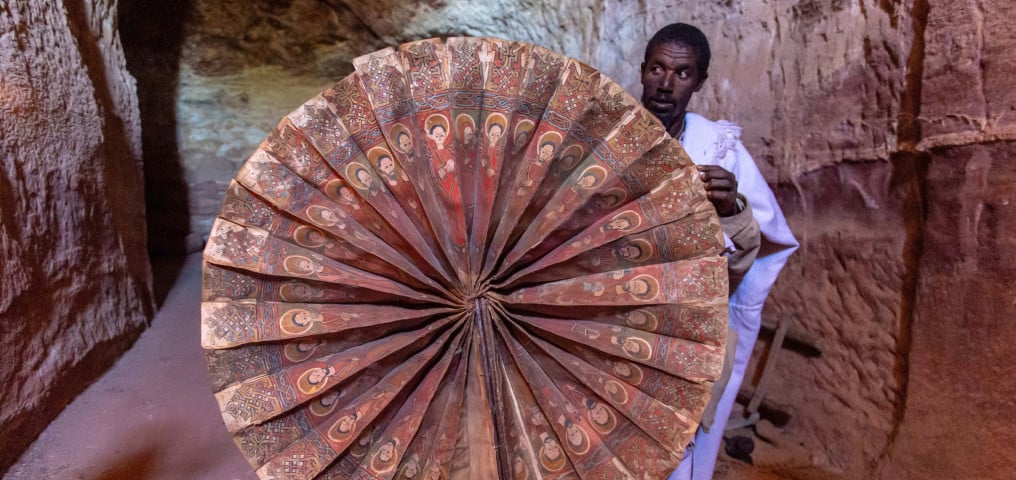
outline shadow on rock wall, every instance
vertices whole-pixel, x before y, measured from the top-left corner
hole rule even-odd
[[[191,233],[189,226],[190,202],[178,145],[176,105],[178,97],[181,52],[184,39],[184,25],[192,6],[190,1],[173,2],[126,1],[120,3],[118,14],[120,29],[128,70],[136,78],[142,129],[142,144],[144,171],[148,245],[150,256],[171,256],[199,250],[202,245],[200,233]],[[181,262],[163,262],[156,264],[154,289],[157,303],[161,305],[169,288],[179,271]]]

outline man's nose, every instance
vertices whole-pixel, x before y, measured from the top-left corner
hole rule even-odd
[[[668,91],[668,92],[672,90],[674,81],[674,76],[671,74],[665,74],[665,75],[660,85],[660,90]]]

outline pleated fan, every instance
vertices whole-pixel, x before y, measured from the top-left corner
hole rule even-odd
[[[355,72],[288,114],[244,165],[228,188],[203,256],[202,341],[224,423],[259,476],[265,479],[354,478],[444,479],[531,478],[663,478],[676,466],[695,429],[722,365],[727,307],[727,277],[721,229],[691,160],[653,117],[609,78],[577,61],[526,43],[479,38],[417,41],[356,58]]]

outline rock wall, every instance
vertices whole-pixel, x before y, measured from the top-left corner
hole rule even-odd
[[[1016,460],[1005,449],[1016,437],[1006,431],[1012,384],[1012,337],[1005,320],[1013,317],[1013,265],[1007,252],[1013,241],[1011,142],[1014,138],[1013,33],[1006,26],[1016,13],[1006,0],[780,0],[707,2],[642,0],[487,1],[227,1],[193,0],[168,28],[177,33],[170,84],[154,93],[170,100],[179,183],[149,198],[187,198],[161,206],[148,203],[153,219],[179,214],[179,205],[188,205],[185,248],[197,249],[218,207],[228,179],[284,113],[349,72],[353,57],[417,38],[457,35],[493,36],[538,43],[596,66],[638,96],[638,69],[646,40],[657,28],[677,20],[698,24],[710,38],[714,56],[707,87],[692,100],[692,110],[742,123],[744,141],[774,188],[802,245],[774,290],[765,316],[785,319],[822,340],[822,357],[806,357],[789,350],[781,357],[769,398],[790,407],[794,417],[784,426],[762,423],[752,471],[730,462],[720,467],[719,479],[763,474],[781,478],[902,478],[921,470],[939,477],[1003,477]],[[971,444],[948,442],[958,428],[973,442],[999,445],[993,460],[976,464],[958,455]],[[976,413],[948,415],[964,403],[977,404]],[[136,70],[142,85],[157,75]],[[1001,390],[979,386],[994,377]],[[984,422],[984,431],[967,428],[971,421]]]
[[[113,13],[115,1],[96,0],[59,2],[8,2],[0,10],[0,259],[0,458],[0,473],[6,469],[59,411],[131,344],[152,316],[151,274],[146,251],[142,186],[140,124],[133,79],[127,73]]]
[[[905,326],[909,336],[905,402],[894,443],[880,466],[880,478],[1008,479],[1016,469],[1014,414],[1016,403],[1016,330],[1013,326],[1016,311],[1016,219],[1012,204],[1016,201],[1016,83],[1012,73],[1016,64],[1016,34],[1010,26],[1016,15],[1016,3],[1002,1],[928,1],[920,93],[919,185],[922,197],[923,225],[914,245],[917,250],[912,322]]]

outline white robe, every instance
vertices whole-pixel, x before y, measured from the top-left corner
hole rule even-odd
[[[713,122],[698,114],[687,113],[685,117],[686,125],[679,141],[695,163],[702,165],[718,165],[734,174],[738,183],[738,192],[746,197],[761,230],[761,248],[754,263],[729,298],[729,323],[739,336],[730,379],[716,407],[715,420],[708,432],[700,428],[680,465],[669,479],[683,479],[706,480],[712,477],[718,452],[723,442],[723,433],[759,332],[763,305],[771,288],[790,255],[797,249],[798,245],[770,188],[740,140],[740,127],[730,122],[722,121]]]

